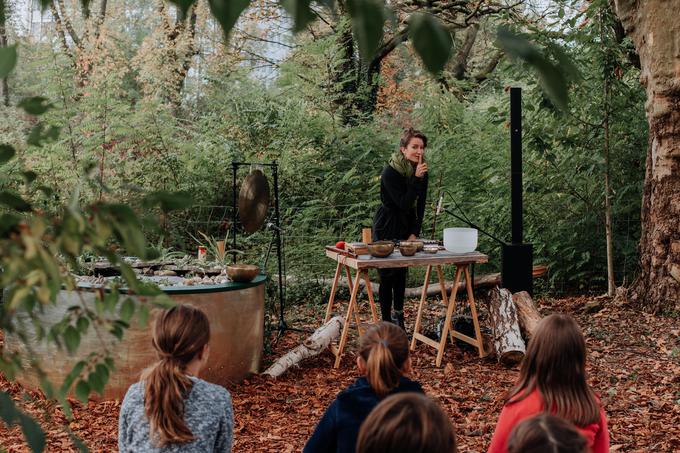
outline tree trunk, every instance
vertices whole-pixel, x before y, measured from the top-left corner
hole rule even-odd
[[[522,338],[518,321],[517,311],[513,302],[511,293],[506,289],[500,289],[496,287],[491,292],[488,303],[489,321],[493,334],[494,345],[499,362],[507,366],[511,366],[520,362],[524,355],[526,349],[525,344]]]
[[[512,295],[513,302],[517,311],[519,324],[525,340],[529,342],[533,335],[539,322],[541,321],[542,317],[530,295],[525,290]]]
[[[307,339],[301,344],[280,358],[263,373],[277,378],[292,366],[296,365],[306,358],[312,357],[317,355],[327,348],[333,340],[339,337],[344,323],[343,316],[336,316],[319,328]]]
[[[7,47],[8,43],[6,28],[6,19],[8,15],[6,9],[6,5],[4,3],[0,3],[0,8],[2,8],[2,11],[0,11],[0,48]],[[8,77],[1,78],[0,93],[2,100],[3,105],[8,107],[10,104]]]
[[[604,141],[603,146],[605,165],[604,179],[605,225],[607,269],[608,297],[614,297],[616,288],[614,271],[613,248],[612,217],[612,208],[611,204],[612,196],[612,192],[610,178],[610,129],[609,124],[611,105],[611,86],[610,88],[612,66],[609,64],[610,58],[608,55],[603,55],[603,62],[604,66],[603,75],[603,123]],[[604,10],[600,14],[600,30],[601,44],[604,50],[605,41],[604,22]]]
[[[680,21],[677,14],[680,9],[680,0],[615,0],[616,12],[636,47],[641,63],[641,81],[647,92],[646,108],[649,128],[649,135],[641,215],[642,229],[640,244],[640,258],[641,274],[631,287],[631,301],[651,312],[680,310],[680,212]]]

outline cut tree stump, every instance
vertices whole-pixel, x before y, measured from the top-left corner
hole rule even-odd
[[[292,366],[297,365],[303,360],[317,355],[330,346],[333,341],[339,337],[344,324],[344,320],[342,316],[336,316],[320,327],[300,345],[290,351],[280,358],[263,373],[273,377],[279,377]]]
[[[524,339],[528,342],[532,338],[538,324],[542,318],[535,303],[527,291],[522,291],[512,295],[512,299],[517,310],[519,323],[521,330],[524,335]]]
[[[521,361],[526,350],[525,344],[522,338],[518,320],[517,311],[511,293],[506,289],[500,289],[496,286],[491,292],[488,303],[489,319],[489,323],[492,330],[492,334],[497,357],[500,363],[506,366],[513,366]]]

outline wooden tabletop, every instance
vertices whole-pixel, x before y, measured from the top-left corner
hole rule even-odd
[[[363,255],[352,256],[340,250],[334,250],[329,246],[325,251],[327,257],[346,265],[354,269],[415,267],[433,265],[486,263],[488,260],[488,256],[477,251],[464,254],[457,254],[444,250],[440,250],[435,254],[419,252],[412,256],[404,257],[397,248],[389,257],[383,258],[377,258],[367,254]]]

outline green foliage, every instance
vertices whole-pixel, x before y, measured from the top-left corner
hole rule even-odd
[[[453,45],[453,41],[450,34],[436,18],[429,14],[420,13],[411,16],[409,24],[409,31],[411,40],[416,51],[421,58],[427,70],[434,74],[440,73],[443,69],[450,56]]]

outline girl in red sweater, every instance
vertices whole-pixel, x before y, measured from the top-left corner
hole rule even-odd
[[[607,453],[609,449],[609,436],[605,414],[596,395],[587,383],[585,367],[586,355],[586,347],[584,338],[578,325],[570,316],[562,314],[554,314],[543,319],[539,324],[530,342],[520,369],[519,381],[506,395],[506,403],[499,418],[488,453],[507,453],[508,438],[514,426],[523,420],[543,412],[549,412],[573,423],[586,438],[590,449],[594,453]]]

